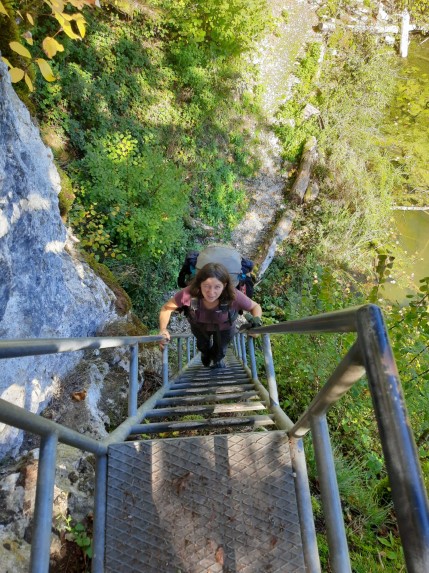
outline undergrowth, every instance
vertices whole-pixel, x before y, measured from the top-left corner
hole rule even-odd
[[[82,42],[66,42],[64,53],[58,55],[52,65],[59,80],[54,83],[38,82],[35,97],[46,140],[55,142],[55,155],[70,179],[75,197],[73,205],[66,205],[70,221],[85,250],[115,271],[132,298],[135,310],[153,326],[161,293],[176,287],[177,268],[187,250],[205,240],[207,232],[211,240],[228,241],[231,231],[245,212],[247,204],[242,181],[257,170],[258,160],[253,154],[253,136],[246,126],[246,116],[260,117],[258,92],[243,79],[255,73],[254,67],[241,55],[273,24],[265,0],[237,1],[220,5],[216,1],[171,3],[167,0],[150,0],[146,10],[141,10],[131,19],[112,5],[101,12],[87,12],[88,32]]]

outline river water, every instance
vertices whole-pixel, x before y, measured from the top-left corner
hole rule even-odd
[[[397,234],[396,239],[398,248],[394,251],[395,259],[393,268],[383,287],[383,294],[388,300],[402,302],[406,301],[406,295],[418,291],[419,280],[429,275],[429,210],[427,211],[394,211],[393,218],[394,227]]]
[[[406,295],[418,290],[420,279],[429,276],[429,209],[425,211],[394,211],[392,219],[393,227],[396,237],[393,253],[395,260],[392,269],[383,286],[382,294],[386,299],[402,303],[406,301]],[[429,40],[423,43],[420,38],[412,41],[409,56],[404,66],[415,68],[412,73],[418,75],[429,74]],[[429,169],[429,155],[425,161],[423,168]],[[429,131],[424,124],[427,139],[429,142]],[[429,189],[425,206],[429,204]]]

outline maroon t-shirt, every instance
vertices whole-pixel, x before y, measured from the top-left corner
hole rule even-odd
[[[195,312],[195,322],[204,326],[207,331],[227,330],[232,327],[229,320],[228,311],[222,312],[218,307],[210,310],[203,307],[203,298],[198,298],[198,308]],[[250,311],[253,303],[251,299],[236,289],[235,294],[236,298],[228,304],[230,313],[234,313],[241,310],[246,311]],[[186,306],[190,307],[192,298],[190,292],[190,287],[186,287],[174,295],[174,301],[179,307]]]

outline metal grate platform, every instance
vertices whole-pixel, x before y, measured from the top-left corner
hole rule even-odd
[[[107,518],[106,535],[106,571],[112,573],[280,573],[305,572],[291,463],[287,436],[283,432],[273,431],[132,442],[114,445],[109,448]]]

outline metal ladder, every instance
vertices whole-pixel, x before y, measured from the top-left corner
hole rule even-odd
[[[273,416],[265,413],[267,407],[262,401],[249,374],[231,350],[226,356],[226,369],[203,368],[198,355],[165,390],[152,408],[145,413],[144,422],[133,427],[130,435],[143,434],[146,440],[112,445],[108,451],[106,540],[106,571],[113,573],[136,571],[151,573],[214,573],[229,572],[256,573],[281,571],[305,573],[305,568],[289,441],[284,431],[263,431],[276,428]],[[186,437],[171,438],[184,433]],[[154,434],[157,439],[146,439]]]
[[[258,381],[253,338],[240,335],[234,342],[235,355],[228,353],[228,368],[216,371],[203,369],[198,356],[191,357],[189,338],[187,342],[187,365],[184,369],[182,344],[178,345],[179,377],[169,380],[167,350],[163,356],[163,387],[145,403],[138,407],[138,345],[159,342],[160,336],[68,339],[18,340],[0,341],[0,359],[125,346],[130,348],[128,416],[105,440],[96,440],[0,399],[0,422],[41,436],[30,568],[31,573],[48,573],[57,444],[61,442],[94,454],[96,459],[92,571],[173,573],[298,572],[321,573],[302,438],[311,431],[327,534],[332,573],[352,573],[326,415],[329,409],[366,373],[383,451],[408,573],[426,573],[429,569],[429,505],[396,366],[380,309],[374,304],[252,329],[253,334],[262,334],[266,379],[265,386]],[[356,340],[314,399],[295,423],[280,408],[269,335],[313,332],[356,332]]]

